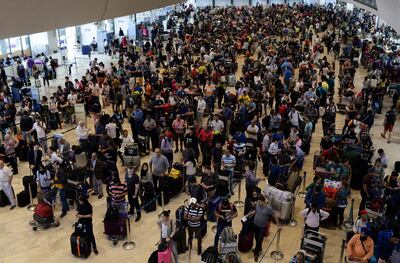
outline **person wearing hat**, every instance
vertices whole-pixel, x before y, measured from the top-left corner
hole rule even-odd
[[[219,239],[222,232],[225,227],[232,227],[232,220],[239,215],[236,208],[234,204],[229,202],[229,198],[224,198],[216,210],[215,213],[217,220],[217,229],[214,241],[214,247],[217,248],[218,246]]]
[[[374,243],[373,239],[369,237],[369,229],[363,226],[360,233],[353,236],[347,244],[347,256],[348,262],[374,263],[377,262],[374,256]]]
[[[204,210],[201,206],[197,204],[197,199],[193,197],[189,199],[189,203],[185,208],[184,217],[187,221],[188,225],[188,239],[189,247],[192,248],[192,241],[195,234],[198,240],[198,255],[200,255],[202,251],[202,245],[201,224],[201,219],[203,218],[204,214]]]
[[[356,234],[360,233],[362,228],[368,227],[369,221],[368,212],[365,210],[361,210],[360,213],[359,217],[355,220],[352,231],[349,231],[347,234],[347,241],[348,241]]]

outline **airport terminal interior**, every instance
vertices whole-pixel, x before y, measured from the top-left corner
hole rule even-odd
[[[385,262],[400,263],[400,128],[397,116],[400,105],[400,28],[400,0],[159,0],[144,2],[135,0],[31,1],[16,0],[2,5],[0,21],[4,28],[0,33],[0,263],[29,262],[99,262],[166,263],[179,262],[208,263],[287,262],[296,263]],[[16,22],[12,10],[21,10],[21,20]]]

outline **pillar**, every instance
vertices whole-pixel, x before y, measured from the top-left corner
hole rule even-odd
[[[48,38],[48,51],[49,55],[54,54],[55,51],[58,51],[58,43],[57,34],[55,30],[51,31],[49,31],[47,32]]]

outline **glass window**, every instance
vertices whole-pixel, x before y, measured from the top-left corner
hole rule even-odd
[[[268,0],[252,0],[252,5],[255,6],[256,6],[258,2],[259,5],[267,5],[268,4]]]
[[[212,2],[214,1],[211,0],[196,0],[195,5],[198,7],[212,6]]]
[[[30,39],[32,55],[35,56],[42,53],[47,53],[49,41],[48,43],[48,36],[47,32],[41,32],[43,33],[38,33],[30,35]]]
[[[22,53],[22,49],[21,44],[20,37],[9,38],[10,44],[11,52],[13,56],[20,56]]]
[[[0,40],[0,57],[4,58],[8,56],[10,52],[8,39],[2,39],[4,40]]]
[[[127,33],[127,32],[129,24],[130,19],[129,16],[125,16],[123,17],[119,17],[114,19],[115,29],[115,35],[118,36],[120,28],[123,30],[125,36]]]
[[[270,3],[273,4],[284,4],[285,2],[285,0],[270,0]]]
[[[218,6],[223,6],[221,7],[227,6],[231,6],[231,0],[215,0],[215,5]]]
[[[28,35],[24,35],[26,36],[21,36],[22,42],[21,41],[22,47],[22,51],[25,56],[29,56],[33,55],[31,53],[30,40]]]
[[[249,4],[249,0],[235,0],[233,1],[235,6],[248,6]]]

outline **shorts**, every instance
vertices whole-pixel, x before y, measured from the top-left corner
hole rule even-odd
[[[393,130],[394,125],[392,124],[385,124],[384,127],[385,131],[387,131],[392,132]]]

